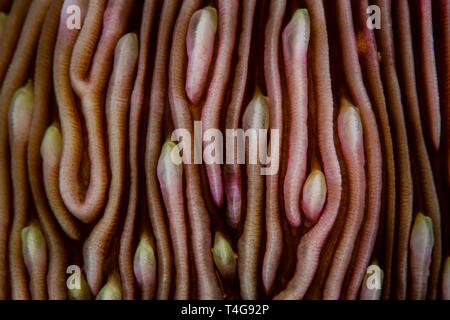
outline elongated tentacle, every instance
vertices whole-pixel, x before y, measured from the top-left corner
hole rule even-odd
[[[20,18],[15,22],[11,26],[12,39],[18,42],[10,64],[8,57],[6,64],[9,64],[8,69],[1,87],[0,94],[0,180],[2,187],[0,191],[0,229],[0,253],[2,264],[0,268],[0,298],[7,298],[7,282],[6,277],[7,271],[6,246],[11,210],[11,199],[8,142],[8,113],[11,101],[16,90],[25,83],[29,67],[31,63],[39,37],[39,33],[51,1],[45,0],[34,1],[31,5],[20,33],[19,39],[17,41],[15,34],[20,28]],[[7,50],[11,50],[10,44],[6,44],[6,36],[2,41],[2,58]],[[28,2],[20,2],[18,10],[22,12],[28,7]]]
[[[129,160],[130,180],[127,212],[121,236],[120,244],[119,265],[122,286],[123,298],[126,300],[132,300],[135,296],[135,281],[133,275],[133,261],[132,248],[138,202],[139,166],[138,162],[139,156],[139,145],[140,139],[139,135],[142,122],[145,100],[145,91],[146,79],[149,72],[149,51],[152,31],[157,2],[156,0],[145,0],[143,8],[141,27],[139,38],[140,45],[139,50],[139,58],[137,68],[137,73],[131,98],[129,125]]]
[[[198,167],[194,165],[192,159],[189,159],[188,163],[184,163],[184,168],[186,179],[186,192],[192,243],[198,286],[198,297],[201,299],[220,299],[222,296],[215,271],[211,250],[212,246],[212,242],[210,228],[210,218],[203,198],[201,194],[200,172]],[[175,27],[173,34],[169,68],[169,99],[172,117],[176,129],[186,130],[193,137],[193,119],[189,110],[184,88],[185,79],[182,72],[184,64],[186,34],[190,17],[197,10],[200,5],[201,1],[197,0],[189,0],[183,2]],[[188,147],[192,156],[194,147],[192,143],[186,147]]]
[[[179,1],[164,1],[159,26],[157,44],[157,51],[155,59],[155,64],[153,72],[147,132],[146,143],[145,165],[147,192],[147,198],[149,210],[149,216],[155,237],[158,263],[158,283],[156,297],[158,299],[168,299],[171,287],[172,255],[169,240],[168,231],[164,217],[164,211],[157,178],[157,164],[160,150],[162,131],[162,121],[164,113],[166,109],[166,98],[168,90],[167,80],[169,79],[167,74],[169,62],[170,42],[178,8]]]

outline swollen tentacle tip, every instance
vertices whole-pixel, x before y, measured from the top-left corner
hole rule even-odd
[[[123,57],[128,58],[129,63],[134,65],[135,61],[136,61],[139,54],[139,42],[138,37],[136,33],[131,32],[124,35],[120,38],[117,44],[116,49],[115,55],[116,59],[120,59]]]
[[[284,30],[283,33],[283,42],[286,44],[285,49],[285,53],[289,59],[300,59],[305,58],[308,50],[308,46],[310,37],[310,19],[309,14],[307,9],[297,9],[294,14],[291,20]]]
[[[236,277],[237,256],[234,251],[230,243],[224,236],[221,232],[215,232],[214,246],[212,250],[213,254],[213,258],[216,266],[223,278],[227,280],[232,280]]]
[[[78,277],[79,281],[76,285],[77,286],[69,286],[68,292],[68,296],[70,300],[90,300],[92,299],[92,295],[90,289],[83,272],[81,272],[79,278]]]
[[[41,146],[41,156],[45,162],[57,163],[59,162],[62,150],[62,136],[60,131],[56,125],[52,125],[48,127],[44,135]]]
[[[209,70],[214,51],[216,31],[218,23],[217,12],[215,8],[209,6],[199,10],[192,15],[187,32],[186,46],[188,58],[188,63],[186,77],[186,83],[185,87],[186,93],[190,101],[195,105],[199,103],[204,93],[206,85]]]
[[[341,142],[342,148],[344,153],[354,154],[354,156],[359,156],[362,160],[364,156],[363,149],[363,128],[361,119],[359,111],[356,107],[351,105],[347,100],[343,100],[341,106],[338,118],[338,126],[339,138]]]
[[[136,250],[134,257],[133,267],[134,273],[138,286],[143,290],[145,288],[149,288],[156,285],[156,279],[157,265],[153,243],[150,238],[146,237],[142,237]]]
[[[47,265],[47,247],[45,237],[44,237],[38,224],[37,223],[33,223],[21,230],[21,234],[22,250],[22,254],[29,276],[33,275],[36,271],[45,270]]]
[[[431,253],[434,243],[433,223],[431,218],[426,216],[421,213],[418,213],[415,220],[411,233],[410,245],[410,249],[415,252],[430,252]]]
[[[309,227],[316,223],[319,218],[324,206],[326,200],[327,192],[327,187],[325,177],[321,170],[313,170],[308,177],[303,188],[302,207],[304,213],[306,217],[305,225]]]
[[[450,300],[450,257],[447,257],[443,265],[442,280],[442,299],[445,300]]]
[[[34,101],[33,87],[31,79],[24,87],[20,88],[16,91],[12,100],[11,105],[9,116],[10,130],[11,138],[21,140],[19,141],[24,141],[28,139],[29,131],[31,124]]]
[[[360,300],[380,300],[382,292],[384,277],[384,273],[382,269],[378,265],[377,261],[373,261],[370,266],[368,266],[365,276],[361,285]]]
[[[269,120],[269,102],[267,97],[263,95],[257,87],[253,98],[248,105],[245,110],[242,121],[244,130],[253,129],[268,129],[270,125]]]
[[[110,274],[106,283],[102,288],[96,297],[96,300],[122,300],[122,288],[121,284],[120,277],[117,271],[114,271],[111,275]]]
[[[431,258],[434,245],[434,238],[433,223],[431,218],[426,216],[419,212],[416,217],[411,231],[410,242],[410,253],[411,275],[412,280],[411,287],[412,299],[425,299],[426,295],[428,279],[430,272]]]
[[[182,160],[178,146],[173,142],[169,140],[165,142],[162,148],[160,157],[158,161],[157,170],[157,175],[160,183],[171,183],[170,179],[176,177],[178,178],[182,176],[183,171]]]

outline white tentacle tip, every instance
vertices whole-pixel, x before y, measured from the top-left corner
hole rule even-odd
[[[35,270],[41,269],[46,267],[47,261],[47,247],[45,238],[41,231],[40,227],[37,223],[33,223],[21,230],[22,253],[23,259],[28,271],[29,275],[33,274]]]
[[[133,269],[134,273],[137,283],[141,289],[146,287],[155,285],[156,273],[156,259],[152,241],[147,237],[142,237],[137,248],[134,256],[133,265]]]
[[[114,271],[111,275],[110,274],[106,283],[102,288],[96,297],[96,300],[122,300],[122,288],[120,280],[120,277],[117,271]]]
[[[214,245],[213,250],[212,248],[214,262],[221,275],[226,279],[234,279],[236,274],[237,256],[234,252],[229,241],[227,240],[221,232],[216,232],[215,236]]]

